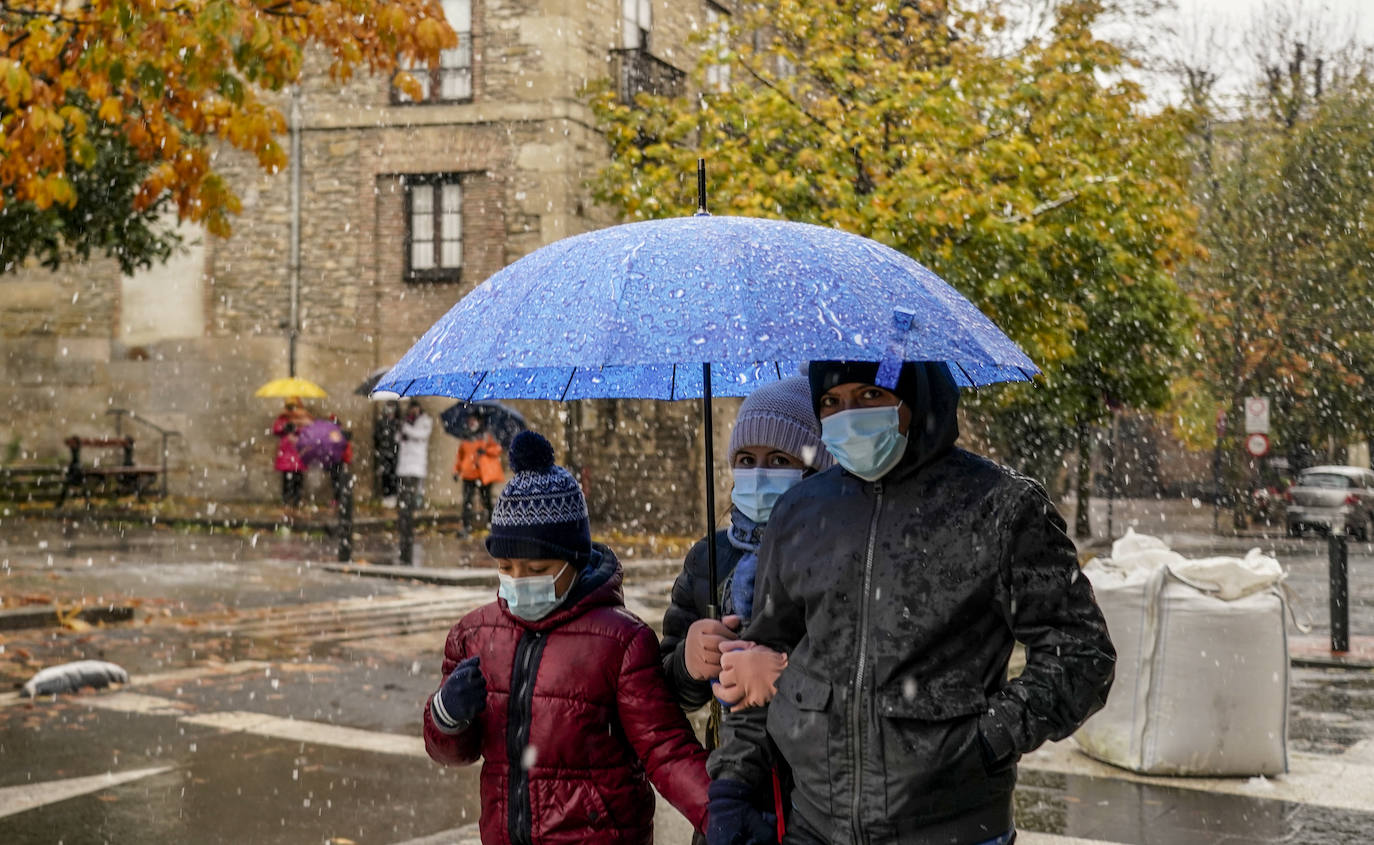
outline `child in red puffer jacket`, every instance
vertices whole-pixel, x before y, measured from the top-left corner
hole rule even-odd
[[[440,763],[465,766],[482,757],[480,834],[485,845],[558,843],[652,845],[655,788],[701,831],[705,822],[707,793],[706,755],[664,681],[653,630],[624,608],[621,567],[609,548],[591,542],[585,500],[573,476],[554,464],[553,448],[538,433],[519,434],[509,449],[513,477],[496,502],[486,546],[498,563],[499,599],[466,615],[450,630],[444,647],[443,684],[426,702],[423,731],[429,756]]]

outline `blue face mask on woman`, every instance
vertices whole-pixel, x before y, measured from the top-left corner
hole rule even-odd
[[[738,468],[733,471],[734,485],[731,502],[747,517],[755,523],[764,524],[769,520],[774,506],[781,495],[801,480],[804,470],[793,468],[754,468]]]
[[[527,621],[536,621],[546,616],[561,603],[562,597],[557,596],[555,583],[567,568],[568,563],[555,575],[538,575],[519,578],[498,572],[498,595],[507,601],[508,610],[514,615]]]
[[[856,476],[868,481],[876,481],[898,464],[905,452],[908,440],[907,436],[900,433],[900,404],[890,406],[850,409],[821,419],[821,440],[840,465]]]

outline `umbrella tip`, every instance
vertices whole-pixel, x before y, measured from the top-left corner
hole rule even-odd
[[[708,214],[706,203],[706,183],[705,158],[698,158],[697,167],[697,190],[698,200],[697,215],[704,215]]]

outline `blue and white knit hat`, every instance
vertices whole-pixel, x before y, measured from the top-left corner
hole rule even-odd
[[[488,552],[495,558],[525,559],[554,558],[569,560],[578,566],[585,565],[591,554],[590,527],[585,499],[578,483],[568,471],[556,465],[553,448],[543,436],[527,430],[518,435],[510,445],[509,456],[513,476],[499,495],[491,516],[491,532],[485,542]]]

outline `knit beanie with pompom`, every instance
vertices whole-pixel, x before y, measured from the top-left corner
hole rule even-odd
[[[568,560],[576,566],[584,566],[591,558],[591,544],[588,514],[584,496],[577,482],[567,470],[555,464],[554,450],[545,437],[527,430],[516,437],[509,448],[509,460],[513,475],[504,487],[495,504],[490,521],[491,532],[485,542],[488,552],[497,559],[534,559],[551,558]]]
[[[797,376],[764,385],[753,392],[741,404],[729,442],[729,454],[732,461],[735,454],[741,448],[759,446],[780,450],[800,459],[809,467],[822,471],[833,465],[833,458],[820,441],[820,426],[813,410],[810,385],[806,377]]]

